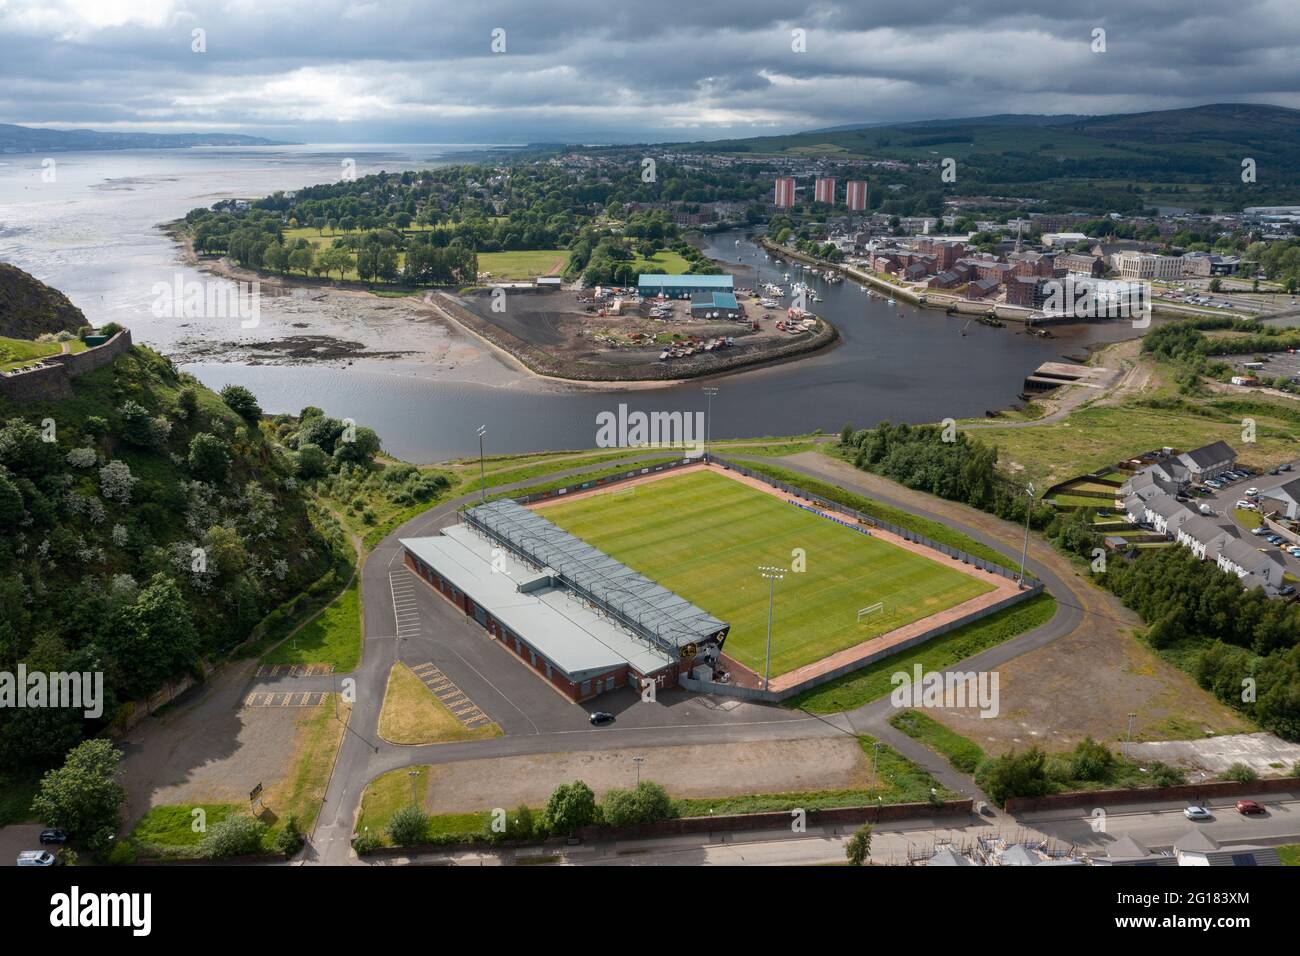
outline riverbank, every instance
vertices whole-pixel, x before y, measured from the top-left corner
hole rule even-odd
[[[419,310],[450,328],[463,333],[511,370],[561,385],[626,389],[679,385],[688,381],[725,376],[742,371],[790,363],[835,345],[841,337],[834,325],[822,316],[816,332],[795,340],[747,344],[742,336],[735,348],[710,352],[701,351],[691,358],[667,362],[655,360],[659,346],[645,349],[644,361],[622,361],[639,357],[618,352],[618,361],[603,361],[550,351],[471,309],[468,290],[460,295],[447,290],[393,286],[377,290],[364,283],[270,273],[238,266],[222,256],[198,254],[182,221],[164,224],[161,229],[180,247],[182,260],[191,267],[231,281],[262,284],[265,291],[317,290],[314,300],[329,296],[347,296],[353,306],[370,301],[377,310],[392,310],[395,301]],[[361,358],[391,358],[390,352],[368,356],[351,342],[342,352],[314,341],[293,344],[289,354],[300,356],[314,347],[326,357]],[[555,325],[557,316],[544,315],[547,325]],[[705,337],[720,334],[710,324]],[[191,360],[206,357],[200,352],[188,356]],[[559,320],[571,318],[561,312]]]

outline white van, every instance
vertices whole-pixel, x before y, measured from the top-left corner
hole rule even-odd
[[[52,866],[56,862],[56,858],[54,854],[48,851],[34,850],[22,851],[17,856],[16,866]]]

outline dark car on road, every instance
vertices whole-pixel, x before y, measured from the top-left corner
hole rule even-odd
[[[1264,807],[1259,804],[1255,801],[1247,799],[1243,799],[1236,802],[1236,808],[1239,814],[1246,815],[1252,815],[1263,814],[1266,812]]]
[[[67,842],[68,838],[68,834],[64,830],[51,828],[43,830],[39,836],[40,843],[44,845],[55,844],[63,844]]]
[[[612,713],[600,711],[597,711],[590,714],[590,723],[597,726],[613,722],[616,719]]]

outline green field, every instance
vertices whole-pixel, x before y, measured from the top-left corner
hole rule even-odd
[[[603,494],[546,507],[542,515],[732,625],[724,650],[731,657],[761,674],[764,665],[768,586],[757,570],[760,565],[790,567],[796,547],[806,553],[806,571],[787,572],[776,588],[771,674],[777,676],[900,626],[986,593],[992,586],[923,557],[812,514],[731,479],[712,473],[693,473],[636,486],[633,494]],[[856,610],[883,601],[886,610],[857,623]]]
[[[672,275],[686,274],[689,270],[690,264],[686,259],[677,253],[670,250],[663,249],[648,257],[638,254],[633,262],[639,271],[645,273],[662,273]]]
[[[0,336],[0,370],[6,371],[29,364],[48,356],[60,354],[62,347],[60,342],[41,342]],[[68,343],[70,352],[85,351],[85,343],[76,338]]]
[[[524,280],[544,276],[560,276],[568,263],[568,251],[561,249],[521,250],[501,252],[479,252],[478,257],[479,274],[490,273],[492,278],[507,280]]]

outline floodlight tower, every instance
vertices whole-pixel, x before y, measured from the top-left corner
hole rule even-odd
[[[486,433],[486,425],[480,425],[477,429],[480,447],[481,498],[481,501],[485,501],[486,489],[484,455],[484,437]]]
[[[776,581],[784,579],[784,569],[776,567],[760,566],[758,569],[761,576],[769,581],[769,608],[763,689],[767,691],[769,682],[772,631],[774,596],[774,586]]]

